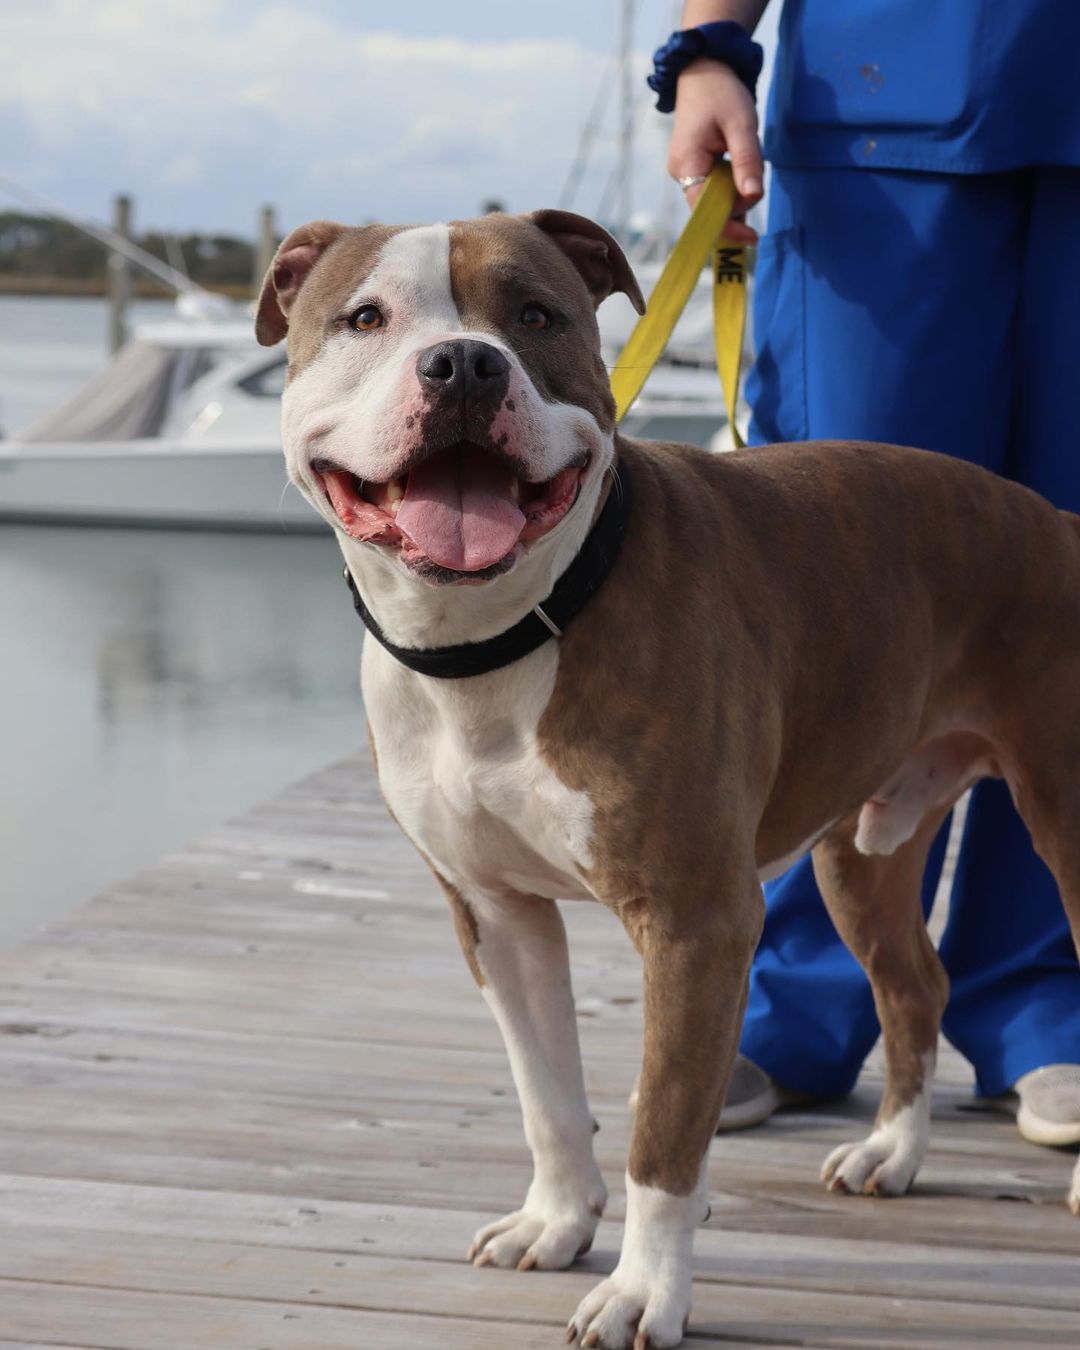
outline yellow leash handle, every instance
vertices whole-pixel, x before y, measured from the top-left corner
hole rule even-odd
[[[735,424],[746,302],[745,248],[720,241],[720,236],[737,198],[729,164],[719,162],[708,178],[650,296],[646,314],[638,321],[610,376],[620,422],[634,402],[663,351],[677,321],[697,283],[707,259],[712,259],[714,325],[718,371],[734,441],[740,448],[743,443]]]

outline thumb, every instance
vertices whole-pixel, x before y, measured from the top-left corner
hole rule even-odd
[[[755,124],[751,122],[738,122],[725,128],[728,152],[731,162],[735,186],[746,207],[760,200],[763,193],[763,180],[764,172],[762,155]]]

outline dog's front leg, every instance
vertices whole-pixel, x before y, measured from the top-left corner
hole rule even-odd
[[[693,1230],[707,1216],[707,1152],[722,1106],[744,1013],[749,966],[761,927],[762,899],[756,873],[739,894],[705,902],[697,912],[687,905],[662,913],[639,901],[622,915],[644,959],[644,1057],[626,1181],[627,1211],[623,1243],[617,1268],[582,1301],[568,1329],[568,1339],[610,1350],[660,1350],[680,1343],[691,1308]],[[722,906],[721,912],[709,912],[705,905]]]
[[[521,1208],[478,1231],[467,1255],[477,1265],[547,1269],[563,1269],[590,1246],[608,1194],[593,1154],[594,1123],[588,1108],[582,1071],[564,925],[555,902],[532,896],[464,896],[440,877],[454,910],[456,927],[472,971],[502,1031],[522,1109],[526,1138],[533,1156],[534,1176]]]

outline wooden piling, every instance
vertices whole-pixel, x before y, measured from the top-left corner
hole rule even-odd
[[[264,205],[260,210],[259,214],[254,254],[252,286],[254,295],[258,295],[264,278],[269,268],[276,250],[278,240],[275,208],[271,205]]]
[[[127,307],[130,301],[132,288],[130,264],[124,256],[116,252],[110,252],[108,260],[108,348],[111,354],[117,352],[123,345],[127,338],[126,323]],[[131,239],[132,203],[131,198],[125,195],[118,195],[113,202],[113,229],[127,239]]]

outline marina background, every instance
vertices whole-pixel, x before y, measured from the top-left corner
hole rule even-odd
[[[406,7],[375,0],[360,12],[338,0],[265,9],[248,0],[169,1],[153,10],[126,0],[104,7],[83,0],[46,0],[8,15],[0,164],[10,210],[39,212],[49,201],[76,218],[105,221],[116,193],[134,195],[134,230],[252,237],[259,204],[274,203],[281,232],[314,215],[349,219],[434,219],[474,213],[492,196],[514,211],[560,202],[610,222],[612,215],[677,226],[683,206],[663,167],[668,129],[643,84],[649,53],[678,19],[676,0],[582,6],[573,0],[522,8],[487,0],[451,11],[428,0]],[[5,524],[0,527],[0,699],[4,769],[0,778],[0,945],[8,945],[78,906],[105,886],[365,740],[356,669],[361,636],[339,578],[332,538]],[[56,405],[101,367],[107,352],[106,304],[97,298],[0,294],[0,430],[6,436]],[[129,322],[173,316],[172,301],[133,301]],[[767,83],[779,6],[774,4],[762,27]],[[292,112],[297,100],[307,111],[302,128]]]

